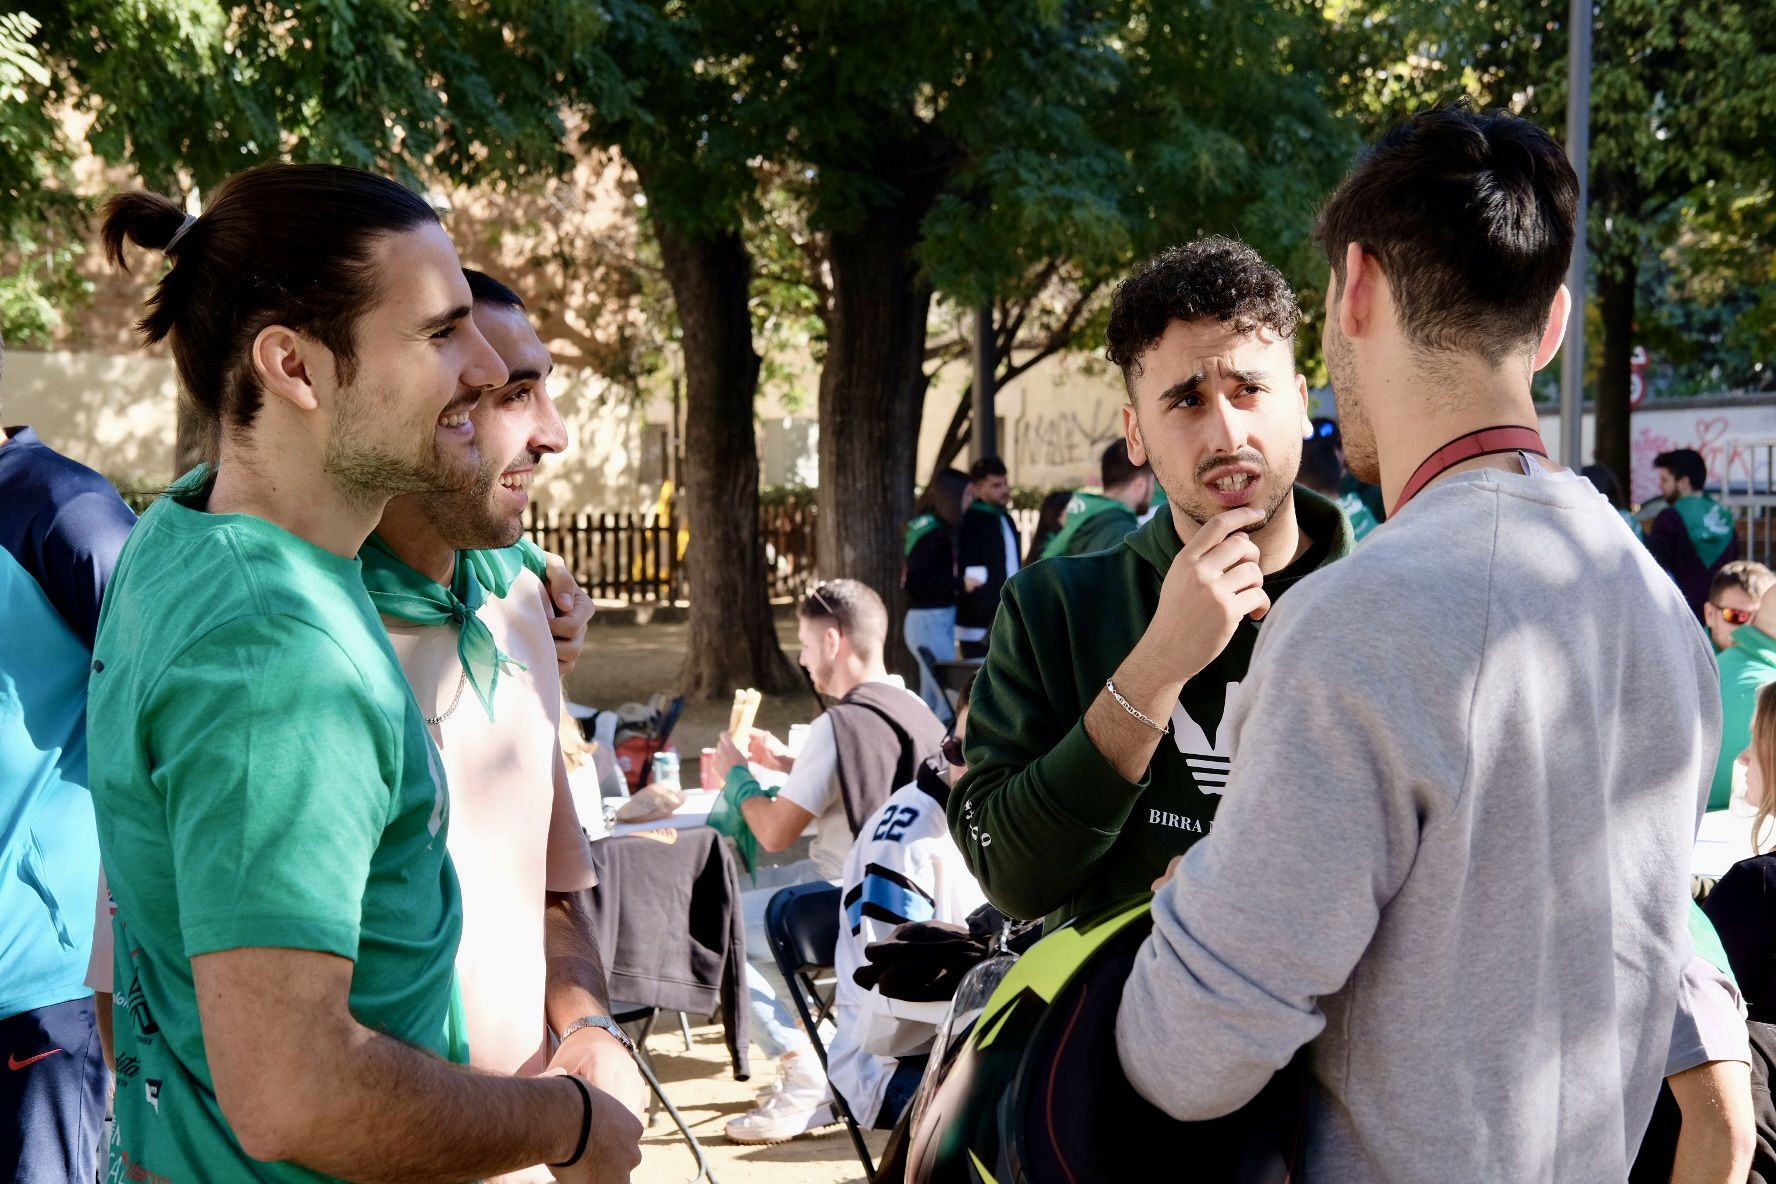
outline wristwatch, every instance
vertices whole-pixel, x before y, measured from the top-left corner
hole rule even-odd
[[[588,1015],[575,1020],[565,1027],[558,1038],[563,1042],[573,1033],[583,1028],[596,1027],[605,1031],[615,1038],[630,1054],[635,1054],[636,1047],[633,1041],[609,1015]]]

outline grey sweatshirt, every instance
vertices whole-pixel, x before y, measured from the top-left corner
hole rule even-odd
[[[1313,1181],[1623,1181],[1647,1123],[1666,1062],[1681,969],[1692,951],[1686,921],[1689,858],[1721,725],[1714,661],[1682,596],[1603,498],[1579,477],[1482,471],[1454,475],[1426,490],[1347,559],[1306,578],[1264,623],[1247,680],[1227,711],[1238,753],[1211,836],[1193,847],[1154,904],[1155,926],[1126,988],[1116,1033],[1123,1066],[1139,1092],[1179,1119],[1201,1119],[1237,1110],[1304,1044],[1312,1045],[1307,1177]]]

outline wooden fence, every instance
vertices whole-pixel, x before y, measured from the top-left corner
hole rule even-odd
[[[673,602],[686,597],[686,569],[674,517],[632,513],[580,513],[540,512],[533,506],[524,519],[524,533],[546,550],[562,556],[583,587],[595,598],[631,602]],[[770,596],[777,598],[800,596],[813,585],[815,565],[815,506],[792,501],[761,507],[760,522]]]

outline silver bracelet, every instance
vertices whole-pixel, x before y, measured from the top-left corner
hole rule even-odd
[[[1143,724],[1163,735],[1169,731],[1169,723],[1163,724],[1157,722],[1139,710],[1118,691],[1112,679],[1106,678],[1105,689],[1125,711]]]

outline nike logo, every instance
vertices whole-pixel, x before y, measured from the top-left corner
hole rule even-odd
[[[64,1051],[60,1048],[55,1048],[22,1060],[18,1059],[16,1054],[9,1054],[8,1061],[9,1070],[17,1071]]]

